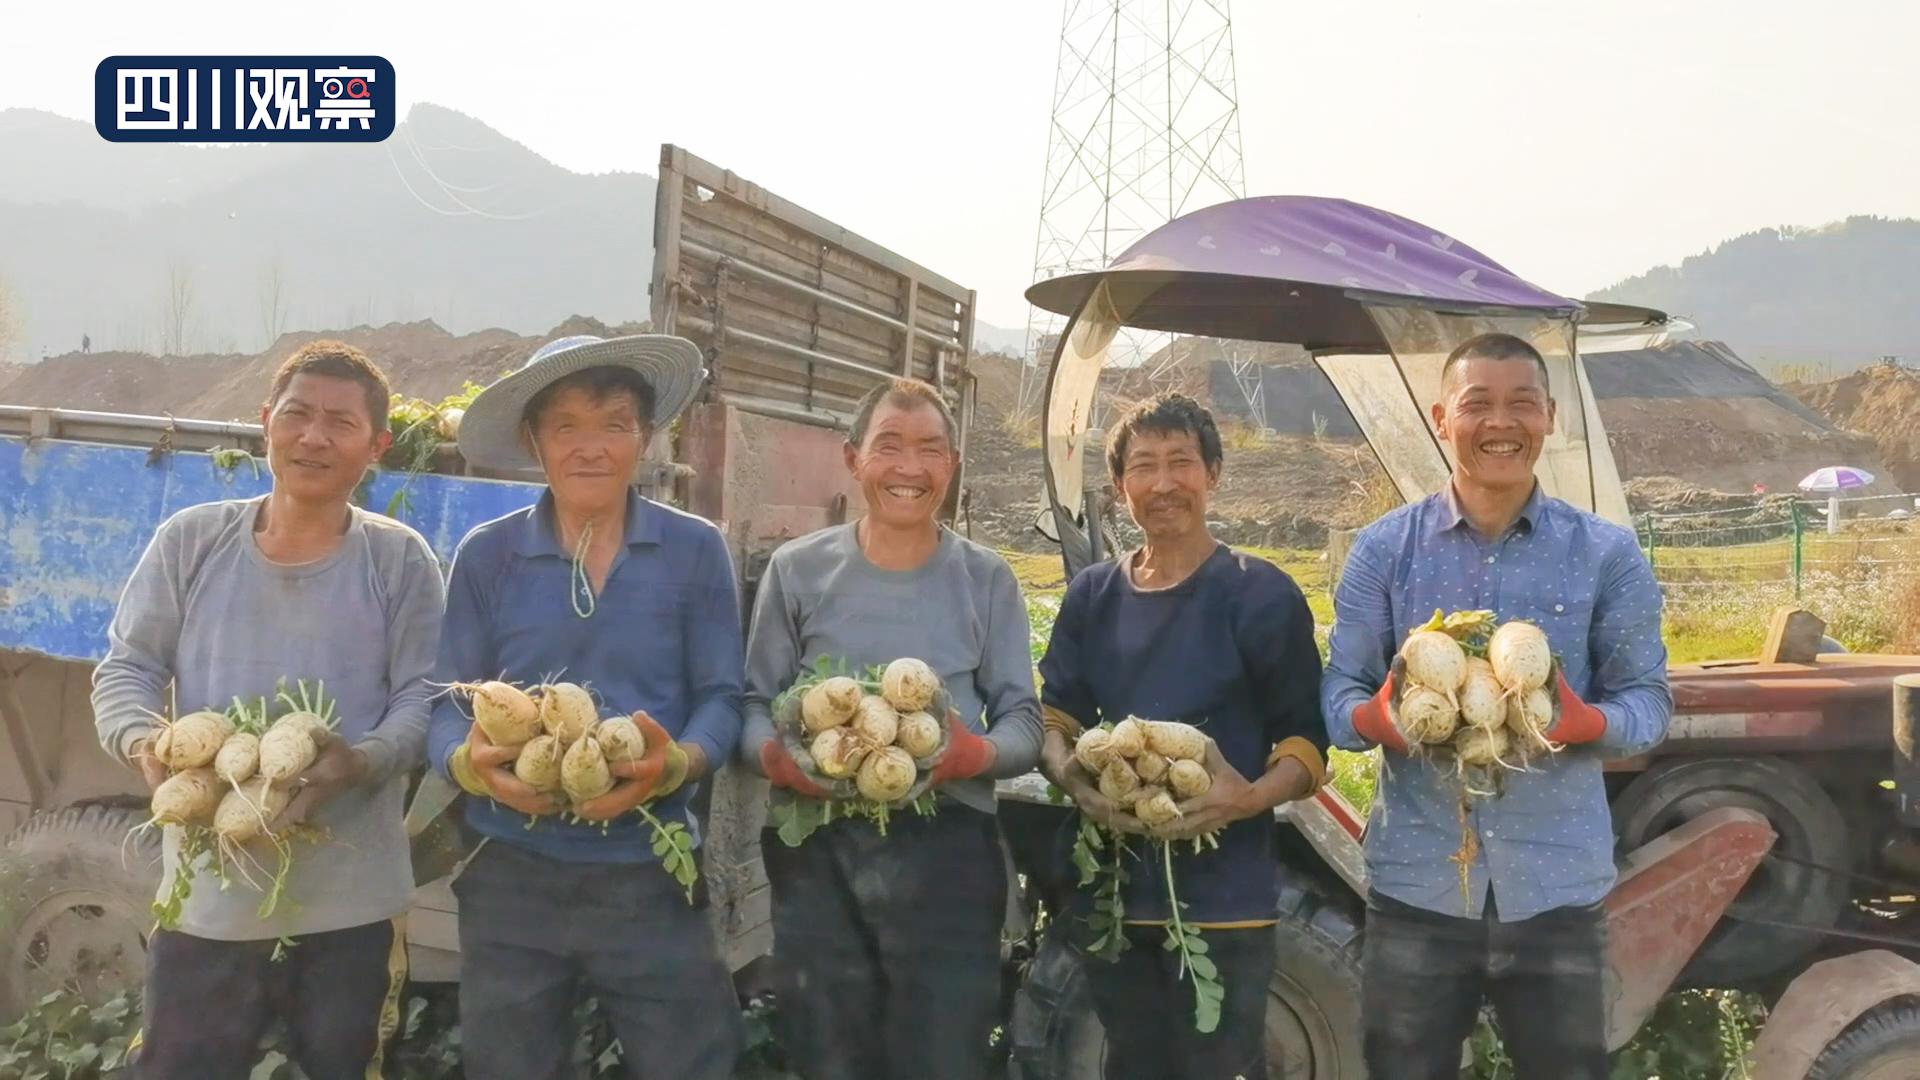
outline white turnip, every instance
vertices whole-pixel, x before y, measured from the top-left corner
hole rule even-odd
[[[220,801],[214,817],[214,830],[222,841],[228,843],[243,843],[269,832],[269,828],[291,801],[291,790],[271,784],[263,777],[256,778],[226,792]]]
[[[860,685],[852,679],[844,676],[836,676],[825,680],[811,687],[802,695],[801,708],[803,726],[810,733],[817,733],[846,723],[853,718],[863,695]]]
[[[1211,776],[1201,762],[1190,760],[1179,760],[1171,763],[1168,772],[1168,784],[1174,794],[1181,799],[1190,799],[1206,793],[1212,785]]]
[[[227,784],[239,784],[253,777],[258,769],[260,754],[260,737],[252,733],[241,731],[229,736],[220,749],[213,762],[213,770],[219,780]]]
[[[941,685],[939,678],[925,662],[912,658],[902,658],[894,661],[885,668],[881,680],[882,694],[895,710],[901,713],[925,710]]]
[[[1409,635],[1400,652],[1410,681],[1452,696],[1466,680],[1467,657],[1459,642],[1447,633],[1431,630],[1422,630]]]
[[[899,715],[886,698],[876,695],[868,695],[860,700],[850,728],[870,747],[877,748],[892,745],[898,733]]]
[[[1205,757],[1207,738],[1199,729],[1189,724],[1169,721],[1148,722],[1144,726],[1145,740],[1149,750],[1169,760],[1201,760]]]
[[[260,738],[258,774],[271,784],[287,783],[314,763],[318,756],[313,725],[306,719],[313,714],[294,713],[280,719]]]
[[[537,791],[548,792],[559,790],[561,779],[561,761],[564,751],[558,739],[549,734],[544,734],[527,741],[514,761],[514,773],[522,781]]]
[[[213,761],[225,739],[233,730],[232,724],[224,714],[211,710],[192,713],[164,726],[152,745],[152,755],[170,770],[175,772],[207,766]]]
[[[595,729],[594,735],[609,764],[629,764],[640,759],[647,752],[645,737],[637,725],[630,717],[618,716],[602,720]]]
[[[598,715],[590,693],[584,687],[571,683],[546,684],[539,688],[537,701],[541,725],[548,734],[554,736],[563,746],[568,746],[587,734],[597,723]]]
[[[1152,750],[1146,750],[1135,759],[1133,765],[1136,772],[1142,780],[1149,784],[1160,784],[1166,776],[1170,764],[1168,758]]]
[[[1095,727],[1084,730],[1076,741],[1074,749],[1075,757],[1088,773],[1098,775],[1106,766],[1113,755],[1110,748],[1110,733],[1107,729]]]
[[[814,735],[808,749],[820,774],[833,779],[844,779],[855,774],[869,750],[850,729],[845,727],[833,727]]]
[[[151,798],[152,819],[158,824],[182,826],[211,824],[220,801],[221,786],[211,771],[203,767],[175,773],[157,787]]]
[[[1467,677],[1458,695],[1461,719],[1468,724],[1483,727],[1494,727],[1505,721],[1507,711],[1505,695],[1490,665],[1480,658],[1471,658],[1468,663]]]
[[[599,741],[593,735],[585,735],[572,744],[563,755],[560,769],[562,790],[576,803],[596,798],[612,789],[614,781]]]
[[[475,684],[462,684],[459,688],[468,692],[475,722],[491,742],[498,746],[507,747],[523,745],[542,731],[539,706],[528,694],[511,684],[501,681],[488,681]]]
[[[862,796],[875,802],[890,803],[904,797],[911,789],[917,776],[915,763],[905,750],[889,745],[869,753],[858,769],[857,788]]]
[[[1135,758],[1146,749],[1146,722],[1131,716],[1122,720],[1113,727],[1107,744],[1111,753],[1125,759]]]
[[[1401,734],[1411,745],[1443,743],[1454,736],[1459,716],[1458,710],[1442,691],[1423,685],[1412,686],[1403,693],[1398,704],[1395,719]]]
[[[916,759],[924,758],[939,749],[942,733],[940,722],[925,710],[908,713],[900,717],[896,743]]]
[[[1488,657],[1494,674],[1504,688],[1512,694],[1544,687],[1551,673],[1552,655],[1546,635],[1539,627],[1527,622],[1513,621],[1501,625],[1494,633],[1488,644]]]

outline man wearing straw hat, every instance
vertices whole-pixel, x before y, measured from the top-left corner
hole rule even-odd
[[[517,779],[511,764],[518,750],[492,745],[450,697],[437,703],[429,736],[429,759],[470,793],[464,816],[483,843],[453,885],[460,906],[461,1012],[466,1073],[475,1080],[542,1080],[566,1075],[574,1041],[573,1007],[587,993],[597,998],[625,1050],[627,1074],[715,1080],[731,1076],[742,1035],[737,1000],[706,919],[654,853],[651,829],[634,810],[644,805],[658,821],[698,829],[687,807],[693,784],[732,753],[741,725],[742,646],[736,585],[724,539],[710,523],[638,496],[631,483],[646,446],[692,399],[703,372],[693,343],[661,334],[617,338],[568,337],[539,348],[523,368],[482,391],[467,410],[458,433],[461,452],[474,465],[501,470],[540,468],[548,487],[536,505],[475,528],[455,553],[436,679],[447,684],[499,678],[524,687],[561,679],[589,687],[601,716],[632,716],[647,738],[648,752],[638,763],[615,763],[616,786],[607,794],[570,808]]]

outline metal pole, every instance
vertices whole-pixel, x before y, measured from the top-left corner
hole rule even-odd
[[[1792,546],[1791,565],[1795,600],[1800,599],[1803,581],[1803,550],[1804,524],[1800,504],[1797,499],[1790,504],[1792,529]]]

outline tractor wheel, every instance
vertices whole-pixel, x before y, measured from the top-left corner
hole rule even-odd
[[[1269,1080],[1358,1080],[1365,1075],[1361,1057],[1360,1004],[1360,926],[1348,909],[1316,892],[1289,885],[1282,888],[1279,921],[1274,930],[1276,965],[1270,985],[1266,1029]],[[1010,1027],[1013,1045],[1012,1080],[1101,1080],[1105,1050],[1104,1030],[1092,1007],[1083,969],[1085,958],[1056,932],[1046,936],[1016,997]]]
[[[1714,808],[1741,806],[1762,814],[1778,835],[1773,853],[1850,870],[1852,846],[1839,808],[1806,769],[1774,756],[1672,760],[1653,767],[1629,784],[1612,803],[1612,818],[1620,852],[1627,853]],[[1679,985],[1725,988],[1755,986],[1793,966],[1820,943],[1820,934],[1743,921],[1743,917],[1821,927],[1837,924],[1850,898],[1847,878],[1790,861],[1764,860],[1680,976]]]
[[[1881,1004],[1865,1014],[1825,1048],[1817,1058],[1807,1075],[1807,1080],[1907,1080],[1920,1075],[1920,1005],[1909,998]]]
[[[144,974],[147,933],[152,924],[150,906],[159,885],[161,854],[160,838],[151,831],[129,837],[144,818],[137,810],[91,804],[36,815],[11,834],[0,849],[0,1017],[14,1017],[50,991],[66,986],[94,1000],[140,984]]]

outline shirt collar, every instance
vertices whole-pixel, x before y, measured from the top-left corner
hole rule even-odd
[[[1526,534],[1543,534],[1550,529],[1549,500],[1537,480],[1514,525],[1514,530]],[[1471,526],[1465,518],[1451,483],[1437,496],[1436,513],[1429,515],[1429,534],[1436,535]]]
[[[520,553],[529,556],[550,555],[563,558],[570,557],[571,553],[563,549],[554,531],[554,502],[551,488],[546,488],[523,522],[517,544]],[[661,531],[660,511],[634,489],[628,488],[625,521],[625,543],[629,546],[637,544],[659,544]]]

